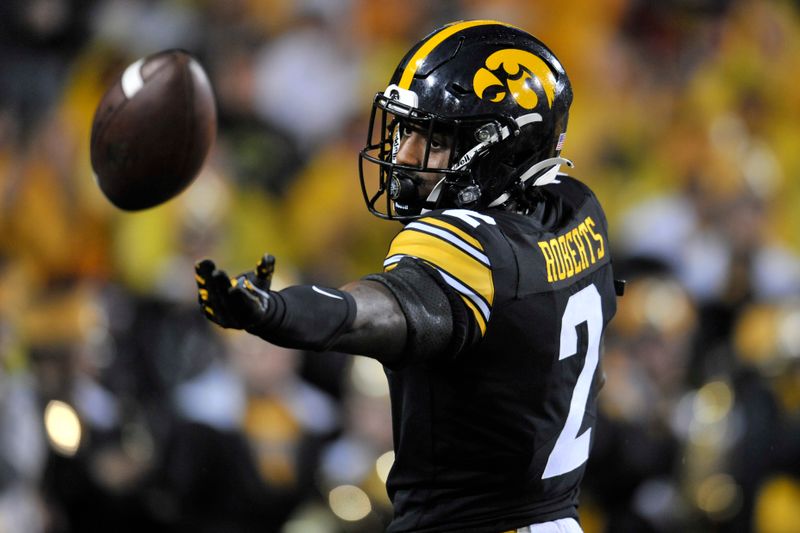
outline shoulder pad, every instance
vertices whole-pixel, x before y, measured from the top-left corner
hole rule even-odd
[[[497,225],[491,216],[469,210],[449,209],[435,212],[406,225],[393,241],[384,263],[384,270],[391,271],[403,258],[410,257],[422,260],[437,270],[448,285],[457,292],[475,315],[481,331],[485,331],[495,294],[491,259],[481,238],[482,228]]]

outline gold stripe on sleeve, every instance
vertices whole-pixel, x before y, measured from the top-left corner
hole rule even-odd
[[[483,298],[490,308],[493,302],[494,290],[491,269],[448,242],[436,236],[416,231],[403,231],[393,241],[387,256],[401,254],[415,257],[424,260],[448,273],[470,288],[478,295]]]
[[[475,318],[481,332],[482,337],[485,333],[487,327],[485,319],[482,314],[472,302],[470,299],[463,295],[459,294],[461,298],[467,306],[472,312]]]
[[[424,218],[418,222],[436,226],[449,231],[455,234],[460,238],[477,249],[483,252],[483,247],[479,241],[459,228],[439,219],[429,218]]]

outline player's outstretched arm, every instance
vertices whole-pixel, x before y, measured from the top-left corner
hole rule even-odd
[[[407,324],[405,316],[396,298],[385,286],[373,281],[354,281],[341,288],[352,296],[356,303],[356,316],[351,328],[343,334],[333,347],[337,350],[348,353],[370,355],[384,361],[393,361],[400,357],[406,344]]]
[[[394,295],[386,287],[374,281],[357,281],[338,289],[308,285],[293,286],[279,291],[272,291],[270,287],[274,264],[273,256],[263,255],[255,271],[231,278],[210,260],[199,261],[195,267],[199,302],[206,317],[222,327],[245,330],[275,344],[293,348],[323,351],[332,349],[355,354],[368,355],[385,362],[397,361],[406,346],[407,325],[405,316]]]

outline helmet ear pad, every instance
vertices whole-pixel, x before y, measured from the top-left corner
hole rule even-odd
[[[503,142],[495,146],[478,161],[473,171],[473,175],[482,188],[481,200],[482,206],[487,206],[510,187],[513,175],[517,170],[514,164],[514,149],[511,142]]]
[[[476,182],[480,184],[482,190],[481,205],[487,206],[505,192],[512,192],[518,183],[519,177],[533,165],[542,160],[556,155],[555,145],[552,141],[552,131],[543,132],[541,128],[546,127],[540,122],[524,125],[519,134],[509,138],[495,145],[477,161],[472,173]]]

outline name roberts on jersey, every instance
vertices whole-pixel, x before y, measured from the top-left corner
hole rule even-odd
[[[547,279],[551,283],[568,279],[584,271],[602,260],[605,256],[605,242],[602,234],[595,231],[596,224],[591,216],[586,216],[582,222],[571,229],[548,240],[539,241],[538,243],[546,263]]]

